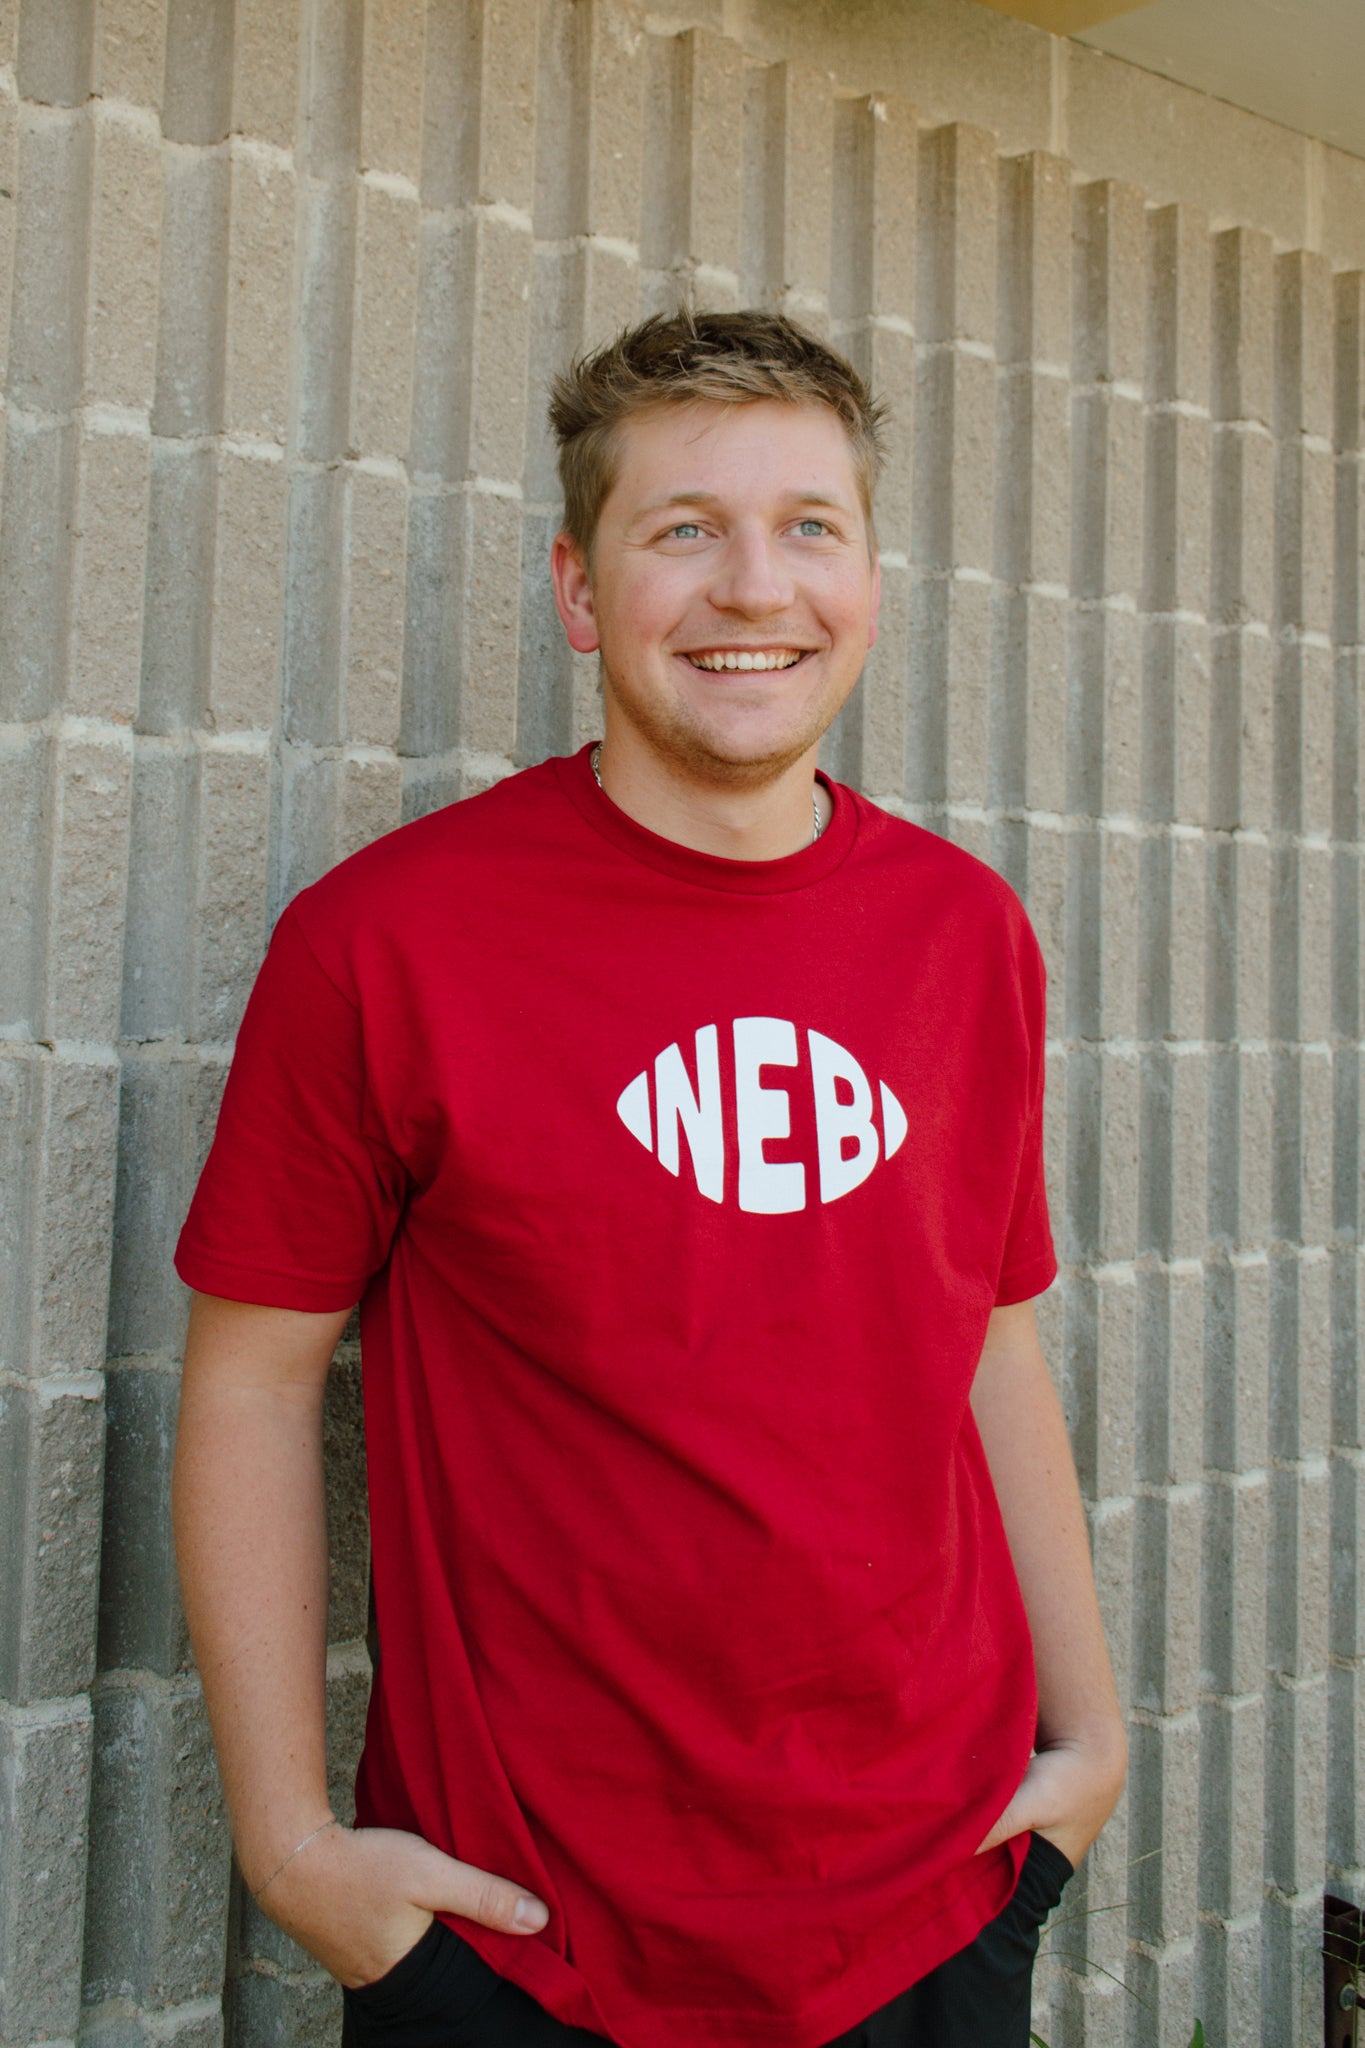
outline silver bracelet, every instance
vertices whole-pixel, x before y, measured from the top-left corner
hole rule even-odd
[[[329,1817],[326,1821],[304,1838],[283,1860],[280,1864],[260,1886],[251,1891],[252,1897],[258,1902],[264,1892],[278,1877],[293,1859],[322,1833],[341,1824],[335,1817]]]

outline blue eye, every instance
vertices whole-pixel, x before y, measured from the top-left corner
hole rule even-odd
[[[803,537],[821,537],[827,530],[825,522],[814,518],[808,518],[799,522],[799,528]]]
[[[682,522],[671,530],[672,537],[687,539],[699,536],[701,529],[695,522]]]

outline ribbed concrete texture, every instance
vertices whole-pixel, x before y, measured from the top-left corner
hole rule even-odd
[[[1051,966],[1050,1180],[1065,1269],[1042,1314],[1072,1426],[1134,1754],[1127,1799],[1046,1937],[1036,2027],[1055,2048],[1184,2048],[1197,2013],[1214,2048],[1317,2040],[1322,1889],[1365,1900],[1365,1461],[1361,1388],[1361,689],[1365,624],[1365,290],[1353,161],[957,0],[679,0],[648,15],[624,0],[8,0],[0,5],[0,346],[5,376],[0,583],[0,797],[7,929],[0,950],[0,2044],[294,2048],[336,2039],[335,1988],[241,1898],[176,1591],[166,1512],[185,1302],[168,1262],[269,925],[296,889],[376,834],[596,732],[596,680],[559,638],[544,570],[557,510],[543,389],[569,352],[674,301],[784,306],[851,351],[895,409],[883,503],[884,634],[827,751],[835,772],[1000,866],[1027,898]],[[347,1340],[330,1411],[335,1773],[342,1808],[366,1701],[366,1548],[356,1358]]]

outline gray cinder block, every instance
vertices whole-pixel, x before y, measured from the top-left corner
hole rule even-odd
[[[154,116],[95,102],[85,375],[88,388],[98,390],[109,402],[145,413],[151,401],[154,381],[160,244],[162,147]]]
[[[68,421],[38,418],[10,408],[5,424],[4,501],[0,516],[0,710],[8,720],[27,721],[43,718],[61,703],[66,690],[70,588],[70,552],[66,539],[71,524],[75,484],[76,430]]]
[[[211,433],[221,424],[227,281],[228,167],[225,148],[166,151],[160,244],[161,258],[153,432],[162,437],[184,437]]]
[[[54,0],[51,6],[20,11],[16,69],[19,90],[23,98],[56,106],[80,106],[91,89],[95,8],[92,0]]]
[[[197,1093],[200,1076],[198,1062],[176,1045],[127,1051],[123,1062],[119,1109],[119,1175],[113,1234],[108,1325],[110,1352],[116,1357],[151,1353],[168,1359],[179,1355],[185,1319],[185,1294],[170,1261],[198,1168]]]
[[[241,137],[229,143],[229,256],[226,327],[224,423],[230,430],[283,444],[289,421],[297,198],[294,166],[273,150]]]
[[[211,729],[229,743],[253,744],[259,752],[278,721],[281,683],[282,618],[289,481],[283,464],[261,457],[259,450],[221,447],[217,462],[216,523],[212,554],[213,634],[208,676]]]
[[[100,1662],[103,1669],[135,1668],[170,1677],[188,1665],[189,1651],[177,1580],[170,1522],[171,1473],[179,1390],[179,1375],[167,1367],[126,1363],[109,1373],[103,1553],[100,1587]]]
[[[107,1045],[118,1031],[132,763],[128,729],[124,724],[111,724],[57,739],[51,759],[51,806],[48,857],[47,973],[41,1035],[48,1039]]]
[[[1322,1891],[1320,1874],[1316,1874],[1303,1891],[1287,1895],[1275,1890],[1268,1895],[1262,1921],[1261,1977],[1261,2013],[1262,2039],[1269,2041],[1312,2040],[1321,2021],[1322,2005]]]
[[[162,114],[165,135],[176,142],[204,145],[220,142],[227,135],[230,118],[232,15],[210,0],[189,0],[168,12],[164,100]]]
[[[294,1972],[247,1968],[233,1984],[231,2029],[228,2038],[231,2048],[332,2048],[340,2030],[341,1994],[336,1982],[317,1969]]]
[[[307,86],[306,112],[300,137],[299,158],[309,179],[343,179],[355,169],[360,137],[363,17],[341,0],[322,0],[307,19],[305,59]]]
[[[74,2036],[80,2009],[81,1926],[86,1893],[87,1811],[90,1789],[91,1714],[88,1699],[79,1697],[23,1707],[0,1706],[0,2038],[13,2042],[69,2040]]]
[[[518,765],[526,765],[569,748],[572,729],[572,662],[546,582],[528,573],[531,563],[548,560],[549,548],[560,523],[560,509],[557,504],[547,511],[529,509],[522,522],[522,544],[527,570],[523,575],[518,639],[519,663],[516,721]],[[410,636],[405,657],[412,677],[427,669],[427,658],[418,655]],[[424,604],[429,615],[435,612],[440,593],[423,587]],[[897,785],[903,777],[903,753],[896,753],[893,772]],[[897,704],[901,695],[901,678],[896,676]]]
[[[397,192],[366,181],[359,194],[356,331],[352,365],[351,445],[401,460],[408,451],[411,428],[420,211],[417,193]]]
[[[141,615],[144,589],[150,452],[148,438],[138,431],[83,432],[78,439],[75,492],[76,538],[72,568],[72,643],[70,653],[70,703],[79,715],[120,725],[133,721],[138,707],[141,669]]]
[[[337,1643],[363,1638],[368,1625],[369,1577],[369,1544],[359,1350],[349,1342],[341,1347],[328,1376],[325,1407],[325,1440],[330,1577],[329,1640]]]
[[[1259,1919],[1264,1893],[1264,1783],[1266,1752],[1264,1703],[1259,1690],[1239,1697],[1205,1697],[1200,1706],[1199,1896],[1202,1913],[1226,1921]]]
[[[407,501],[400,479],[357,475],[350,482],[348,514],[349,538],[344,689],[344,719],[348,740],[354,745],[394,748],[400,728]]]
[[[1359,1886],[1359,1873],[1365,1864],[1365,1659],[1357,1656],[1348,1661],[1334,1661],[1328,1673],[1328,1730],[1330,1791],[1327,1804],[1326,1843],[1329,1862],[1341,1875],[1340,1891]]]
[[[4,1515],[3,1570],[0,1574],[0,1698],[25,1704],[84,1692],[94,1671],[94,1616],[100,1565],[99,1522],[104,1440],[103,1385],[97,1373],[77,1377],[52,1376],[36,1383],[0,1382],[0,1514]]]
[[[364,25],[360,71],[360,120],[358,151],[361,167],[417,182],[421,173],[424,81],[432,29],[423,13],[402,10],[368,17]]]
[[[342,737],[341,675],[342,605],[344,558],[345,479],[338,468],[295,471],[290,487],[284,616],[282,724],[287,738],[313,746],[334,746]]]
[[[1199,1724],[1193,1710],[1166,1717],[1138,1716],[1132,1729],[1129,1788],[1132,1900],[1129,1931],[1146,1946],[1156,1949],[1191,1938],[1195,1930],[1198,1838],[1189,1818],[1199,1810]]]
[[[1258,1902],[1256,1909],[1233,1921],[1207,1913],[1201,1915],[1198,1937],[1194,2008],[1203,2018],[1207,2038],[1227,2043],[1227,2048],[1262,2048],[1260,2006],[1261,1948],[1261,1916]]]
[[[312,175],[302,183],[300,217],[300,311],[295,428],[300,454],[313,462],[335,462],[350,445],[351,360],[356,279],[357,194],[352,164],[347,175],[328,180]]]
[[[1152,1951],[1144,1946],[1134,1949],[1125,1982],[1133,1997],[1142,2000],[1145,2008],[1143,2019],[1154,2040],[1188,2042],[1192,2014],[1195,2010],[1196,1952],[1196,1932],[1192,1926],[1191,1932]]]
[[[1334,1448],[1329,1464],[1331,1499],[1331,1648],[1333,1659],[1355,1664],[1365,1659],[1365,1455],[1352,1448]]]
[[[220,743],[209,742],[199,747],[199,800],[193,851],[197,857],[194,906],[188,935],[193,943],[193,983],[192,1032],[197,1042],[224,1045],[233,1040],[269,936],[267,843],[270,808],[271,761],[265,744],[230,736]]]
[[[103,1364],[117,1120],[117,1067],[108,1048],[75,1046],[42,1053],[37,1059],[32,1104],[32,1168],[25,1192],[35,1220],[29,1240],[30,1265],[26,1276],[28,1359],[33,1374],[82,1373]]]
[[[88,107],[77,105],[60,108],[33,106],[25,109],[20,121],[19,190],[9,361],[9,393],[12,403],[49,415],[67,413],[81,398],[87,287],[92,128]]]
[[[1202,1660],[1206,1681],[1218,1695],[1246,1698],[1260,1691],[1265,1671],[1265,1596],[1269,1525],[1269,1488],[1265,1472],[1220,1475],[1205,1484],[1204,1579]]]
[[[1165,1715],[1194,1713],[1199,1690],[1200,1538],[1203,1508],[1203,1488],[1185,1485],[1140,1495],[1136,1504],[1136,1573],[1141,1592],[1135,1600],[1134,1701]]]
[[[141,1674],[116,1681],[104,1680],[95,1695],[94,1777],[91,1804],[90,1884],[85,1933],[85,1997],[91,2004],[122,1997],[152,2009],[216,1995],[223,1981],[230,1844],[207,1722],[196,1681],[186,1678],[166,1682]]]
[[[663,177],[658,176],[659,157],[652,146],[643,151],[644,194],[641,212],[642,258],[694,284],[701,304],[721,305],[716,293],[723,282],[736,289],[741,257],[741,186],[733,174],[733,137],[742,129],[744,84],[742,64],[735,44],[698,27],[657,45],[651,67],[658,89],[666,94],[673,147]],[[855,142],[854,151],[867,175],[876,174]],[[655,130],[655,104],[645,114],[651,137]],[[861,138],[875,147],[874,137]]]
[[[1254,423],[1268,428],[1274,419],[1275,306],[1272,238],[1251,228],[1239,227],[1220,231],[1213,239],[1213,323],[1212,404],[1216,419]]]
[[[195,832],[200,756],[183,738],[141,733],[134,738],[126,933],[123,957],[121,1036],[142,1042],[185,1034],[190,1024],[192,867],[181,856]]]
[[[139,722],[140,733],[173,734],[202,722],[208,698],[212,589],[212,558],[216,480],[212,451],[206,446],[158,437],[153,440],[150,469]]]

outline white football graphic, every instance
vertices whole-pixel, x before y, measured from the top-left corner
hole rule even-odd
[[[762,1068],[801,1068],[803,1035],[817,1134],[816,1180],[821,1203],[837,1200],[863,1183],[882,1159],[891,1160],[905,1140],[909,1125],[901,1103],[883,1080],[876,1093],[859,1063],[842,1045],[813,1029],[800,1033],[790,1020],[748,1016],[733,1021],[735,1127],[738,1139],[738,1199],[742,1211],[778,1215],[802,1210],[807,1204],[807,1168],[799,1161],[769,1161],[763,1142],[791,1135],[790,1090],[761,1082]],[[624,1128],[672,1174],[679,1177],[684,1140],[698,1192],[718,1204],[725,1198],[725,1145],[721,1087],[719,1026],[711,1023],[696,1030],[694,1048],[695,1087],[678,1043],[669,1045],[622,1090],[615,1107]],[[840,1101],[837,1084],[843,1082],[852,1101]]]

